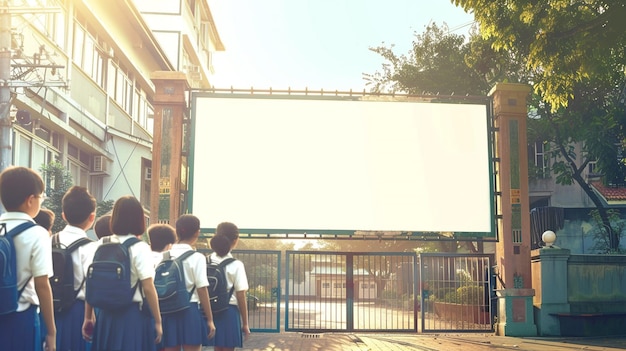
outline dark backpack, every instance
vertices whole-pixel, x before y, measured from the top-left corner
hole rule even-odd
[[[193,250],[188,250],[180,256],[176,258],[172,258],[169,251],[165,252],[163,260],[157,265],[154,283],[157,294],[161,314],[168,314],[178,312],[186,309],[190,307],[190,300],[195,288],[195,284],[190,293],[186,288],[185,275],[183,261],[196,252]]]
[[[103,237],[103,242],[96,250],[92,264],[89,266],[86,279],[86,300],[91,306],[102,309],[113,310],[121,309],[129,306],[133,303],[133,299],[136,289],[139,284],[139,279],[134,286],[131,286],[131,264],[129,252],[129,247],[141,241],[135,237],[131,237],[122,243],[115,237],[111,236]]]
[[[218,264],[213,262],[210,257],[208,257],[207,264],[207,276],[209,284],[208,288],[212,312],[215,313],[223,311],[228,308],[230,299],[234,291],[234,284],[229,290],[227,287],[227,282],[225,269],[227,265],[236,260],[233,258],[227,258]]]
[[[37,225],[33,222],[27,221],[17,226],[10,231],[6,232],[6,223],[0,224],[0,234],[3,230],[5,235],[0,235],[0,272],[2,272],[0,279],[0,315],[8,314],[16,311],[18,306],[18,301],[30,278],[26,282],[22,288],[18,289],[17,284],[17,276],[16,253],[13,241],[14,237],[20,234],[31,227]]]
[[[85,282],[84,278],[78,290],[74,290],[74,276],[73,263],[71,255],[77,248],[86,244],[93,242],[90,238],[82,237],[67,246],[61,244],[59,234],[52,235],[52,258],[54,275],[49,278],[52,291],[54,308],[55,312],[62,312],[68,310],[73,305],[80,290]]]

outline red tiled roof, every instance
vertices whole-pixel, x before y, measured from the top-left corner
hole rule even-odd
[[[606,186],[600,182],[594,182],[590,185],[608,201],[621,201],[626,200],[626,187],[620,187]]]

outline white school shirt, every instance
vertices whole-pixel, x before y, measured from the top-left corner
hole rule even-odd
[[[98,245],[95,241],[84,245],[76,249],[71,255],[73,263],[74,279],[74,289],[77,290],[80,288],[76,298],[85,301],[85,284],[83,282]],[[68,224],[63,230],[58,233],[59,237],[60,243],[66,247],[73,243],[80,238],[88,238],[86,233],[83,229]]]
[[[209,286],[207,275],[206,257],[202,254],[196,252],[183,261],[183,266],[185,274],[185,278],[187,291],[191,291],[191,290],[195,284],[195,289],[191,297],[190,302],[199,302],[199,298],[197,293],[197,289]],[[178,244],[173,244],[170,250],[170,255],[174,258],[178,257],[188,251],[194,249],[188,244],[176,243]]]
[[[227,287],[229,291],[234,284],[235,289],[230,299],[229,304],[234,305],[238,305],[236,297],[236,292],[241,291],[246,291],[249,289],[247,277],[244,265],[240,260],[235,260],[237,261],[232,262],[226,266],[226,279],[228,283]],[[219,257],[215,252],[210,255],[211,262],[221,263],[224,259],[233,257],[230,251],[225,257]]]
[[[13,240],[16,251],[17,281],[19,290],[26,284],[18,302],[18,312],[24,311],[32,305],[39,305],[40,303],[35,290],[34,277],[38,277],[42,276],[51,277],[53,273],[51,250],[51,243],[49,232],[41,226],[37,225],[23,232]],[[25,221],[35,222],[28,214],[21,212],[6,212],[0,216],[0,222],[5,222],[6,226],[7,232]]]

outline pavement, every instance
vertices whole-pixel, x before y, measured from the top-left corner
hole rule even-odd
[[[521,337],[499,336],[489,333],[433,333],[429,334],[387,333],[321,333],[317,334],[294,332],[282,332],[278,333],[252,333],[244,343],[243,351],[378,351],[411,351],[416,350],[420,351],[457,350],[466,351],[489,350],[557,351],[574,350],[596,351],[605,350],[626,350],[626,335],[617,337],[599,337],[591,338],[561,337],[556,338],[544,337]],[[202,351],[212,351],[211,347],[205,347]]]

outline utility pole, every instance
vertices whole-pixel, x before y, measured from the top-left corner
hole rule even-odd
[[[11,7],[8,0],[0,0],[0,172],[7,168],[13,164],[12,145],[13,141],[12,132],[12,121],[10,113],[15,93],[14,88],[26,88],[34,86],[62,86],[65,84],[47,84],[43,82],[36,84],[13,79],[12,74],[12,66],[11,62],[13,58],[12,47],[12,15],[24,14],[57,13],[61,11],[60,8]],[[14,67],[26,67],[33,70],[41,68],[59,69],[65,67],[61,65],[51,64],[43,64],[38,60],[32,64],[27,58],[25,64],[15,64]],[[4,213],[4,208],[0,205],[0,213]]]
[[[0,12],[0,172],[12,164],[12,123],[10,115],[11,101],[11,89],[9,85],[11,78],[11,15],[9,11],[8,1],[4,0]]]

